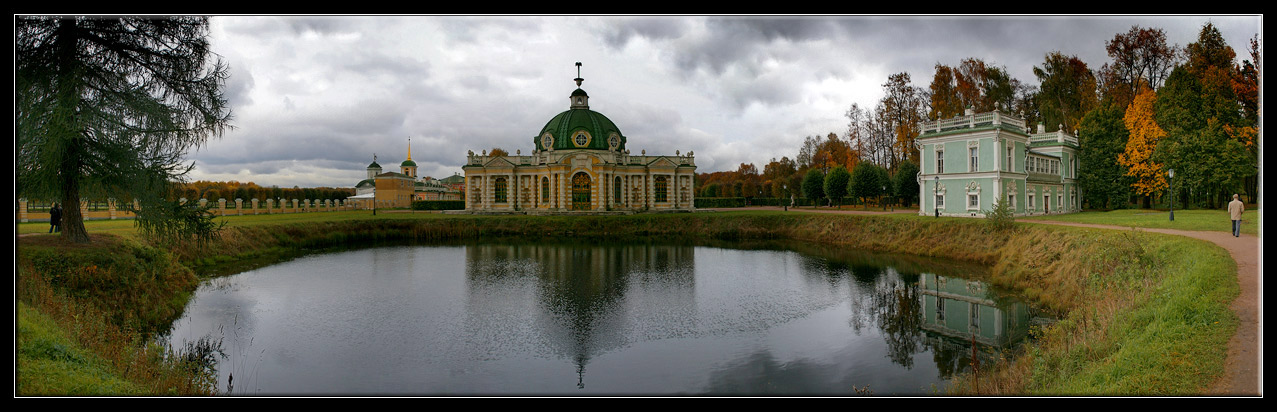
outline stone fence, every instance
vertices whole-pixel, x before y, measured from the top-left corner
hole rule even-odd
[[[263,202],[256,198],[246,201],[237,198],[233,202],[220,198],[212,208],[212,212],[220,216],[295,213],[341,211],[363,209],[361,202],[342,199],[267,199]],[[108,220],[135,218],[134,213],[117,206],[115,199],[108,199],[105,203],[93,202],[91,208],[88,200],[80,200],[80,211],[85,220]],[[50,217],[49,210],[51,202],[33,202],[23,198],[18,200],[16,217],[19,222],[40,221],[48,221]],[[208,206],[209,200],[200,198],[198,202],[201,207]],[[133,208],[138,209],[138,203],[134,200]],[[181,202],[185,203],[188,199],[182,198]]]

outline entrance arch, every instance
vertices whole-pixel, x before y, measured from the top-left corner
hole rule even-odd
[[[579,172],[572,176],[572,197],[571,210],[591,210],[591,178],[586,172]]]

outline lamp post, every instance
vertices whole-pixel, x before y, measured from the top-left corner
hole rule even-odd
[[[1168,169],[1169,187],[1168,191],[1170,195],[1170,209],[1169,220],[1173,222],[1174,220],[1174,215],[1173,204],[1174,200],[1173,185],[1173,178],[1175,173],[1174,169]]]
[[[886,185],[882,186],[882,192],[885,197],[886,194]],[[888,210],[887,209],[886,203],[883,203],[884,211]],[[882,201],[880,197],[880,202]]]
[[[938,194],[939,176],[934,176],[934,183],[933,188],[935,196],[933,198],[933,208],[935,211],[935,216],[937,219],[940,215],[938,205]]]
[[[788,194],[787,183],[783,184],[782,185],[782,195],[784,194]],[[783,206],[785,212],[786,211],[787,212],[788,207],[788,203],[784,202],[783,198],[780,200]]]

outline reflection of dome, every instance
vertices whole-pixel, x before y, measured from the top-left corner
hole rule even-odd
[[[626,138],[612,121],[602,114],[588,108],[588,96],[584,90],[578,88],[571,94],[571,108],[553,117],[534,138],[534,144],[539,151],[551,148],[555,150],[587,149],[606,150],[624,150]],[[547,135],[552,141],[550,148],[545,145]],[[615,149],[612,140],[615,135]]]

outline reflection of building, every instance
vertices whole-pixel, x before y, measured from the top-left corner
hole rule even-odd
[[[627,336],[637,325],[653,322],[652,313],[692,313],[696,311],[695,249],[689,246],[550,243],[522,244],[473,244],[465,246],[467,290],[471,300],[484,307],[501,301],[508,305],[522,305],[528,298],[523,295],[510,295],[511,291],[537,294],[534,304],[522,308],[521,315],[541,333],[538,341],[563,358],[572,359],[578,375],[578,387],[584,384],[585,367],[593,357],[627,346],[633,342]],[[479,330],[499,330],[505,325],[493,325],[488,318],[466,320],[467,324]],[[510,286],[534,277],[536,286],[524,288]]]
[[[410,207],[413,200],[461,200],[463,193],[454,187],[429,177],[417,178],[417,166],[411,157],[410,141],[407,158],[400,166],[400,172],[383,172],[374,155],[374,160],[367,168],[367,178],[356,184],[356,195],[348,198],[362,208],[379,207],[403,208]]]
[[[491,156],[484,152],[478,155],[470,152],[465,166],[466,188],[466,209],[472,211],[594,211],[690,210],[694,205],[692,189],[695,167],[692,151],[683,155],[663,156],[632,155],[626,145],[627,138],[612,121],[600,113],[589,109],[587,92],[578,88],[569,96],[570,108],[554,117],[533,137],[534,149],[528,157],[517,152],[515,156]],[[576,79],[579,87],[583,78]]]
[[[923,123],[916,145],[920,152],[919,191],[921,202],[919,215],[934,215],[938,207],[941,215],[981,217],[994,208],[996,200],[1003,199],[1011,205],[1015,215],[1028,215],[1074,212],[1080,210],[1079,192],[1076,183],[1079,166],[1077,155],[1079,148],[1077,137],[1064,131],[1045,133],[1040,124],[1036,134],[1028,133],[1023,119],[998,112],[973,114],[969,109],[965,116]]]
[[[1002,306],[990,299],[984,283],[926,273],[919,279],[923,313],[922,330],[966,341],[973,339],[982,344],[1002,347],[1019,341],[1027,335],[1030,317],[1027,306],[1018,303]]]

